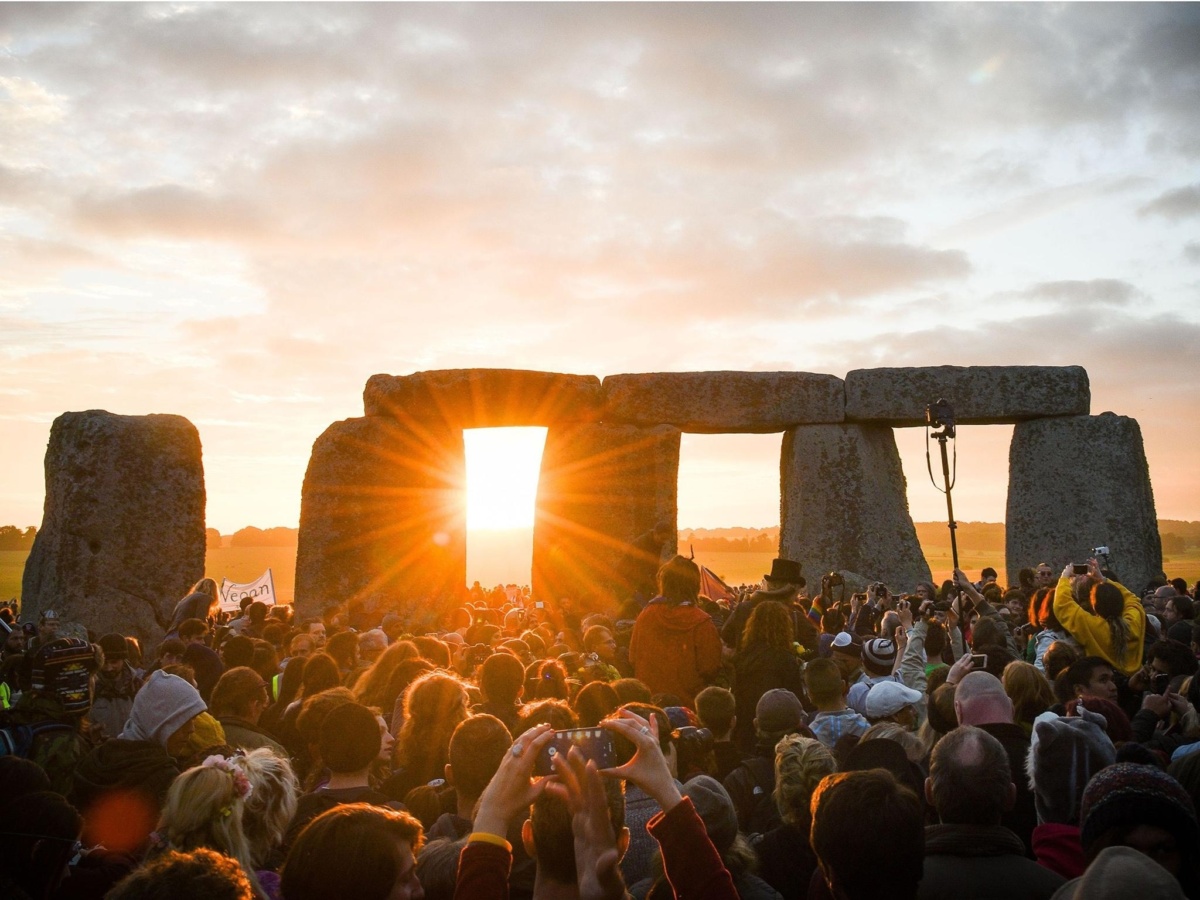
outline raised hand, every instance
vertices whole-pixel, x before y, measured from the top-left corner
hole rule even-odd
[[[660,808],[665,812],[677,805],[682,798],[659,744],[657,720],[652,717],[649,721],[628,710],[621,709],[616,716],[602,721],[601,726],[622,736],[634,744],[636,751],[632,759],[622,766],[602,770],[601,774],[607,777],[623,779],[632,782],[659,803]]]
[[[585,761],[579,749],[573,746],[567,755],[556,756],[553,763],[556,780],[547,784],[545,790],[564,802],[571,814],[578,885],[580,900],[622,900],[625,895],[625,887],[619,868],[620,857],[602,779],[593,761]]]
[[[474,830],[505,837],[510,822],[518,815],[526,811],[545,787],[546,778],[531,779],[536,760],[541,750],[553,740],[554,728],[547,724],[541,724],[530,729],[517,738],[509,753],[505,754],[498,769],[481,796],[474,824]]]

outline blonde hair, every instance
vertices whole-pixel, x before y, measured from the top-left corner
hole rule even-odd
[[[157,830],[173,850],[188,852],[200,848],[208,848],[231,858],[242,867],[256,892],[261,892],[256,878],[249,844],[243,830],[244,803],[239,793],[235,775],[216,765],[205,764],[188,769],[176,779],[169,790]]]
[[[248,845],[253,865],[258,868],[264,865],[272,850],[280,846],[287,828],[295,813],[298,800],[297,780],[289,761],[277,755],[268,747],[253,750],[231,760],[244,771],[252,787],[251,793],[245,798],[242,828]]]
[[[201,593],[211,596],[214,604],[219,602],[220,597],[218,587],[214,579],[208,577],[204,577],[197,581],[189,590],[189,594]]]
[[[781,739],[776,746],[775,766],[776,782],[773,798],[783,821],[788,824],[802,826],[809,821],[809,807],[812,794],[822,779],[837,771],[836,762],[831,752],[819,741],[798,735],[788,735]]]
[[[859,741],[860,745],[869,740],[885,739],[890,740],[900,745],[911,762],[921,764],[929,750],[924,740],[898,723],[889,721],[884,721],[871,726],[864,732]]]

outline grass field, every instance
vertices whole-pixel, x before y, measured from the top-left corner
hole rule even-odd
[[[274,548],[226,548],[208,551],[205,573],[219,582],[224,578],[241,583],[251,582],[271,566],[277,594],[281,602],[290,603],[294,597],[295,547]],[[699,551],[695,558],[731,584],[758,582],[770,569],[772,553],[736,553]],[[0,600],[20,597],[22,572],[28,551],[0,551]],[[488,553],[472,553],[467,583],[477,579],[486,585],[513,580],[527,581],[529,575],[505,574],[505,568]],[[1184,577],[1191,584],[1200,578],[1200,548],[1190,548],[1187,553],[1164,558],[1164,566],[1170,577]],[[960,554],[960,563],[969,574],[977,577],[979,570],[989,565],[997,569],[1003,577],[1005,560],[1003,553],[988,553],[964,549]],[[949,576],[951,567],[949,547],[934,547],[925,552],[936,582]],[[520,552],[528,553],[523,544],[519,551],[513,545],[498,543],[496,549],[507,551],[510,560]],[[815,573],[806,573],[811,582]],[[895,586],[908,590],[912,586]]]

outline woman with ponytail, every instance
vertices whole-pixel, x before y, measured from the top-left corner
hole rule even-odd
[[[1107,579],[1101,574],[1097,560],[1089,559],[1087,575],[1074,576],[1072,564],[1065,567],[1055,592],[1053,611],[1059,622],[1083,647],[1087,655],[1102,657],[1127,677],[1133,674],[1141,667],[1146,623],[1145,611],[1140,601],[1122,585]],[[1074,600],[1072,578],[1086,579],[1092,610],[1088,610]]]

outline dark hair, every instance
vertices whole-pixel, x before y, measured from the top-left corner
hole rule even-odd
[[[612,682],[612,686],[623,704],[636,703],[642,703],[649,704],[652,698],[652,693],[645,683],[635,678],[622,678]]]
[[[1007,752],[997,739],[981,729],[971,726],[961,726],[943,737],[935,746],[931,754],[930,775],[934,805],[943,824],[966,825],[998,825],[1002,816],[1013,784]]]
[[[1197,671],[1198,665],[1196,657],[1188,646],[1178,641],[1166,639],[1155,642],[1149,649],[1146,655],[1146,660],[1160,659],[1167,664],[1169,674],[1173,677],[1181,675],[1192,675]]]
[[[192,637],[207,634],[209,630],[207,622],[201,619],[189,618],[180,623],[177,630],[177,633],[180,639],[185,641]]]
[[[1056,689],[1056,695],[1061,700],[1063,695],[1070,699],[1075,696],[1076,687],[1086,687],[1091,681],[1095,670],[1102,667],[1115,671],[1115,667],[1107,660],[1098,656],[1086,656],[1075,660],[1059,677],[1058,681],[1062,689],[1062,694]]]
[[[262,625],[266,618],[269,610],[268,606],[264,603],[260,601],[253,601],[246,609],[246,615],[249,621],[255,625]]]
[[[1043,667],[1048,679],[1055,680],[1073,663],[1079,658],[1078,653],[1073,646],[1065,641],[1055,641],[1050,644],[1042,658]]]
[[[241,666],[228,669],[222,674],[213,689],[209,704],[213,716],[239,716],[244,718],[248,716],[250,704],[256,699],[268,696],[263,692],[264,680],[258,672],[245,666]]]
[[[326,653],[334,659],[340,669],[349,669],[353,667],[357,657],[358,635],[352,632],[346,631],[335,634],[328,638],[325,649]]]
[[[262,676],[263,680],[270,681],[279,671],[279,659],[275,647],[268,641],[261,639],[255,639],[253,656],[251,667]]]
[[[489,702],[501,705],[507,705],[515,703],[520,695],[525,675],[524,665],[515,657],[505,653],[498,653],[490,656],[484,661],[478,672],[479,685],[485,697]]]
[[[1061,631],[1062,627],[1054,611],[1053,604],[1055,593],[1055,588],[1040,588],[1033,596],[1029,605],[1029,622],[1035,626],[1054,631]]]
[[[279,689],[276,703],[286,705],[296,699],[299,694],[307,661],[307,656],[297,656],[289,659],[283,669],[279,684]]]
[[[928,720],[930,727],[941,735],[946,735],[958,727],[957,716],[954,706],[956,685],[948,683],[942,683],[930,696],[930,701],[928,705]]]
[[[363,803],[340,805],[318,816],[303,829],[292,845],[281,871],[281,893],[289,900],[336,900],[350,896],[357,900],[385,900],[390,895],[401,872],[402,857],[399,844],[408,844],[415,858],[424,840],[420,823],[409,814]]]
[[[160,643],[158,649],[158,656],[160,659],[167,654],[181,658],[186,649],[186,646],[183,641],[177,638],[169,638]]]
[[[564,730],[577,727],[579,723],[567,702],[562,700],[547,699],[526,704],[522,707],[517,728],[517,733],[522,733],[535,725],[542,724],[551,724],[555,730]]]
[[[1135,638],[1130,626],[1123,618],[1124,598],[1120,591],[1109,582],[1101,582],[1093,587],[1091,593],[1092,606],[1096,614],[1105,620],[1109,627],[1113,653],[1119,658],[1126,652],[1126,648]]]
[[[354,702],[352,693],[349,689],[338,686],[318,693],[303,700],[296,722],[296,729],[306,749],[310,745],[317,744],[325,717],[335,709],[347,703]]]
[[[310,654],[307,658],[302,677],[303,696],[308,697],[325,690],[341,686],[340,674],[335,660],[327,653],[322,652]]]
[[[536,861],[539,875],[544,875],[557,883],[575,885],[577,877],[571,813],[564,802],[544,790],[533,804],[530,815]],[[624,797],[620,783],[606,778],[603,783],[611,822],[614,833],[619,833],[624,826]]]
[[[253,900],[256,896],[244,871],[236,861],[227,856],[210,849],[202,847],[186,853],[170,850],[141,864],[112,888],[105,896],[106,900]]]
[[[537,669],[537,676],[531,698],[535,700],[547,699],[568,700],[569,692],[566,681],[566,672],[562,665],[556,660],[548,660],[541,663]]]
[[[365,707],[355,702],[350,702],[337,707],[326,715],[320,727],[318,745],[321,760],[334,774],[353,773],[363,770],[379,755],[383,743],[379,724],[374,714]]]
[[[657,571],[657,582],[660,595],[669,602],[675,604],[687,602],[696,603],[700,584],[700,572],[696,562],[677,554]]]
[[[620,706],[620,699],[616,692],[609,684],[602,681],[593,681],[582,687],[571,704],[581,727],[593,727],[608,716]]]
[[[1179,614],[1181,620],[1193,620],[1195,611],[1193,601],[1191,597],[1187,596],[1185,592],[1181,592],[1176,596],[1167,598],[1167,602],[1172,603]]]
[[[827,881],[835,881],[847,900],[913,900],[923,873],[924,841],[923,812],[921,802],[913,792],[899,783],[891,773],[882,768],[864,771],[838,773],[824,777],[812,795],[810,843]],[[871,865],[863,865],[862,847],[872,847]]]
[[[0,808],[0,870],[34,897],[47,896],[56,885],[68,862],[74,854],[74,844],[80,835],[82,821],[78,813],[61,795],[49,790],[26,793],[17,804],[4,800],[4,806]]]
[[[716,734],[726,734],[732,726],[732,721],[736,713],[736,699],[730,690],[717,686],[709,686],[698,693],[695,699],[695,710],[700,723]]]
[[[513,739],[507,727],[495,716],[480,714],[469,717],[461,722],[452,734],[449,746],[449,762],[453,771],[453,782],[456,790],[462,797],[473,798],[480,796],[498,769],[504,755],[512,747]]]
[[[794,639],[794,630],[790,613],[782,604],[772,601],[757,603],[751,614],[743,631],[739,645],[739,650],[745,650],[754,645],[760,645],[768,649],[777,649],[790,653]]]
[[[413,637],[413,642],[419,650],[422,657],[433,663],[437,668],[450,668],[451,654],[446,644],[440,640],[426,635]]]
[[[254,642],[250,637],[235,635],[225,640],[221,647],[221,653],[223,661],[228,668],[240,667],[244,666],[248,667],[252,666],[254,658]]]

